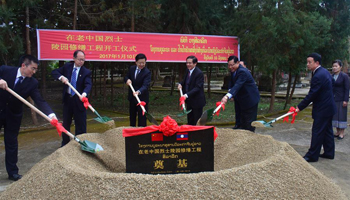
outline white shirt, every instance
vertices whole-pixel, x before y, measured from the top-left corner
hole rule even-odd
[[[14,86],[17,82],[19,77],[21,77],[21,75],[23,78],[22,82],[26,77],[23,76],[22,75],[21,72],[20,73],[20,68],[18,68],[17,74],[16,77]]]

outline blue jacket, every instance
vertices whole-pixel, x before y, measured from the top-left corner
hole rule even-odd
[[[148,89],[151,81],[151,73],[149,69],[145,66],[139,73],[135,80],[135,71],[137,67],[138,66],[135,65],[131,66],[126,76],[125,78],[124,76],[124,82],[126,82],[129,78],[132,82],[132,86],[133,86],[135,91],[139,91],[138,90],[142,93],[138,96],[141,101],[145,101],[147,104],[149,101],[149,93]],[[137,103],[137,101],[132,92],[129,86],[128,99],[130,101],[134,101],[132,102]]]
[[[340,72],[337,79],[334,84],[333,90],[334,98],[335,102],[341,102],[345,101],[348,102],[349,100],[349,79],[348,75],[343,72]],[[334,78],[334,75],[333,76]]]
[[[301,111],[308,106],[313,101],[313,106],[312,115],[313,119],[318,118],[329,117],[333,116],[336,112],[336,107],[333,95],[333,79],[330,73],[323,67],[319,67],[315,72],[311,80],[311,86],[309,91],[306,97],[299,103],[298,107]]]
[[[246,110],[258,104],[260,99],[260,95],[257,87],[255,83],[254,79],[248,69],[244,68],[243,66],[239,65],[238,69],[233,73],[231,73],[231,81],[228,85],[232,86],[229,90],[229,92],[238,103],[239,103],[241,110]]]
[[[193,108],[202,108],[205,106],[206,102],[204,91],[204,76],[202,71],[196,66],[193,71],[190,77],[188,89],[188,91],[186,91],[186,84],[188,77],[189,70],[187,69],[182,81],[180,84],[182,85],[183,94],[187,94],[188,98],[187,100],[186,98],[186,103],[190,105]]]
[[[13,126],[20,126],[23,112],[23,103],[5,90],[0,89],[0,112],[1,118],[5,117],[10,120]],[[43,100],[38,89],[38,81],[33,77],[26,77],[22,82],[16,92],[25,99],[31,97],[42,112],[48,115],[54,112],[52,110],[49,106],[46,101]],[[4,65],[0,67],[0,78],[6,81],[10,89],[14,90],[14,85],[18,69],[18,67],[12,67]]]
[[[76,89],[81,95],[84,91],[88,96],[91,89],[92,87],[91,72],[90,70],[83,66],[82,66],[79,71],[79,72],[76,84]],[[52,71],[52,75],[57,81],[59,77],[63,75],[65,77],[69,80],[71,80],[72,73],[74,65],[74,62],[69,62],[64,65],[64,66],[59,68]],[[62,100],[64,104],[65,96],[69,95],[68,90],[69,85],[64,84],[63,89],[63,96]],[[77,101],[80,110],[85,110],[85,108],[83,104],[80,99],[77,99],[78,103]]]

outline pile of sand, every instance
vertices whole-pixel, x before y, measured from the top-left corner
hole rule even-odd
[[[279,142],[268,136],[259,135],[246,131],[227,129],[217,129],[218,137],[215,143],[215,172],[210,172],[191,174],[159,175],[131,174],[125,172],[125,145],[121,127],[107,131],[103,134],[86,134],[79,137],[81,139],[86,139],[100,144],[105,150],[96,154],[92,154],[82,151],[79,144],[72,142],[47,157],[37,164],[20,180],[10,185],[1,195],[0,199],[132,199],[152,199],[156,198],[185,199],[264,199],[346,199],[340,188],[309,164],[291,147],[287,143]]]

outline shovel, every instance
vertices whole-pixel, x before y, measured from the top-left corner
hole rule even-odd
[[[88,106],[92,112],[96,114],[98,117],[93,119],[101,123],[104,123],[112,127],[116,126],[115,125],[115,124],[114,120],[111,119],[105,116],[101,117],[97,111],[89,104]],[[75,93],[76,94],[78,95],[81,100],[82,96],[68,81],[66,83]]]
[[[223,104],[221,103],[219,106],[218,105],[214,111],[214,108],[206,110],[202,115],[200,119],[197,121],[197,125],[203,126],[208,122],[210,122],[213,118],[214,114],[220,109],[221,109],[221,108]]]
[[[290,115],[294,114],[294,112],[290,112],[288,113],[287,113],[283,115],[268,122],[262,121],[264,120],[260,121],[253,121],[251,124],[251,126],[256,127],[274,127],[271,124],[281,119]]]
[[[80,144],[83,151],[86,151],[91,153],[95,153],[99,151],[103,151],[103,149],[99,144],[86,140],[82,141],[80,140],[71,133],[68,131],[64,129],[64,131],[63,132]],[[32,109],[48,121],[50,122],[53,120],[46,115],[38,109],[23,98],[15,92],[9,88],[6,88],[6,90],[21,101]]]
[[[140,104],[141,102],[138,96],[136,95],[134,95],[137,100],[140,105],[142,110],[145,114],[147,119],[152,123],[155,125],[158,125],[158,123],[155,118],[146,111],[143,105]],[[133,93],[134,94],[135,92],[134,88],[133,88],[132,84],[129,84],[130,87]]]
[[[185,102],[183,105],[182,103],[183,112],[176,115],[179,117],[186,115],[192,111],[192,110],[187,111],[185,106]],[[182,88],[180,88],[180,97],[184,96],[183,95]]]

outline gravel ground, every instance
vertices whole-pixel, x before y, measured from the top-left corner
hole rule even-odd
[[[118,199],[247,199],[347,199],[339,187],[309,164],[287,143],[274,140],[271,136],[259,135],[248,131],[217,128],[218,137],[215,143],[215,171],[192,174],[160,175],[152,175],[125,173],[125,144],[122,135],[123,126],[108,131],[102,134],[96,133],[80,135],[80,139],[93,141],[104,147],[105,151],[92,154],[82,151],[79,144],[72,142],[55,152],[38,163],[18,181],[12,184],[1,194],[0,199]]]

